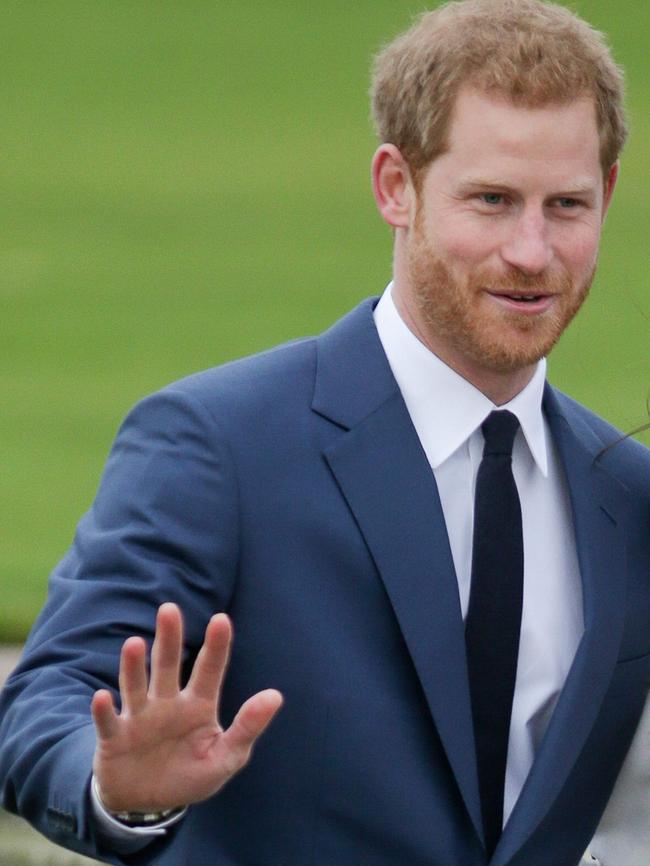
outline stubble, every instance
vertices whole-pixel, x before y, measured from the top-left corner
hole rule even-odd
[[[474,363],[497,372],[512,372],[533,364],[549,353],[586,299],[595,274],[595,266],[582,284],[577,286],[566,271],[534,276],[518,273],[503,276],[485,268],[473,270],[463,278],[455,276],[450,266],[434,252],[423,234],[420,223],[416,221],[407,259],[408,275],[420,322],[430,348],[447,347]],[[486,296],[485,291],[513,295],[554,295],[550,309],[537,316],[505,309]]]

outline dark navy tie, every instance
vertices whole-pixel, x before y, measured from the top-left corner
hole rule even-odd
[[[485,443],[476,483],[470,597],[465,629],[468,668],[482,813],[487,852],[491,857],[502,831],[505,774],[509,732],[517,666],[523,594],[523,546],[521,508],[512,469],[512,446],[520,422],[508,411],[493,411],[482,425]]]

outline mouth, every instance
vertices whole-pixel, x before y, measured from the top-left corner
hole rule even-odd
[[[502,306],[512,311],[522,312],[529,315],[533,315],[545,312],[552,305],[554,295],[548,294],[533,294],[515,293],[511,294],[499,293],[487,291],[487,294]]]

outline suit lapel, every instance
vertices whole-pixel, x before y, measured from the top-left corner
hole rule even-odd
[[[355,311],[319,341],[317,382],[313,409],[346,429],[325,452],[325,456],[369,549],[385,587],[463,799],[479,836],[481,823],[463,629],[456,577],[436,483],[382,349],[367,307]],[[340,369],[343,357],[346,370]]]
[[[426,699],[467,808],[479,832],[480,816],[466,667],[464,637],[456,577],[435,482],[400,395],[396,395],[368,419],[343,437],[326,453],[326,457],[362,533],[382,579],[424,691]]]
[[[622,508],[620,485],[594,460],[602,446],[569,403],[564,412],[551,388],[546,387],[545,410],[564,468],[571,499],[579,563],[583,588],[585,630],[568,677],[530,773],[494,856],[494,866],[506,864],[541,822],[560,792],[584,746],[598,714],[615,666],[621,641],[624,621],[625,553],[623,534],[619,527]]]

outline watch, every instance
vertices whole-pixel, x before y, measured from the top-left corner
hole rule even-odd
[[[97,798],[105,810],[112,818],[129,827],[148,827],[162,823],[180,814],[185,811],[184,807],[176,807],[159,811],[142,812],[134,811],[115,811],[108,808],[103,801],[95,775],[92,782]]]

